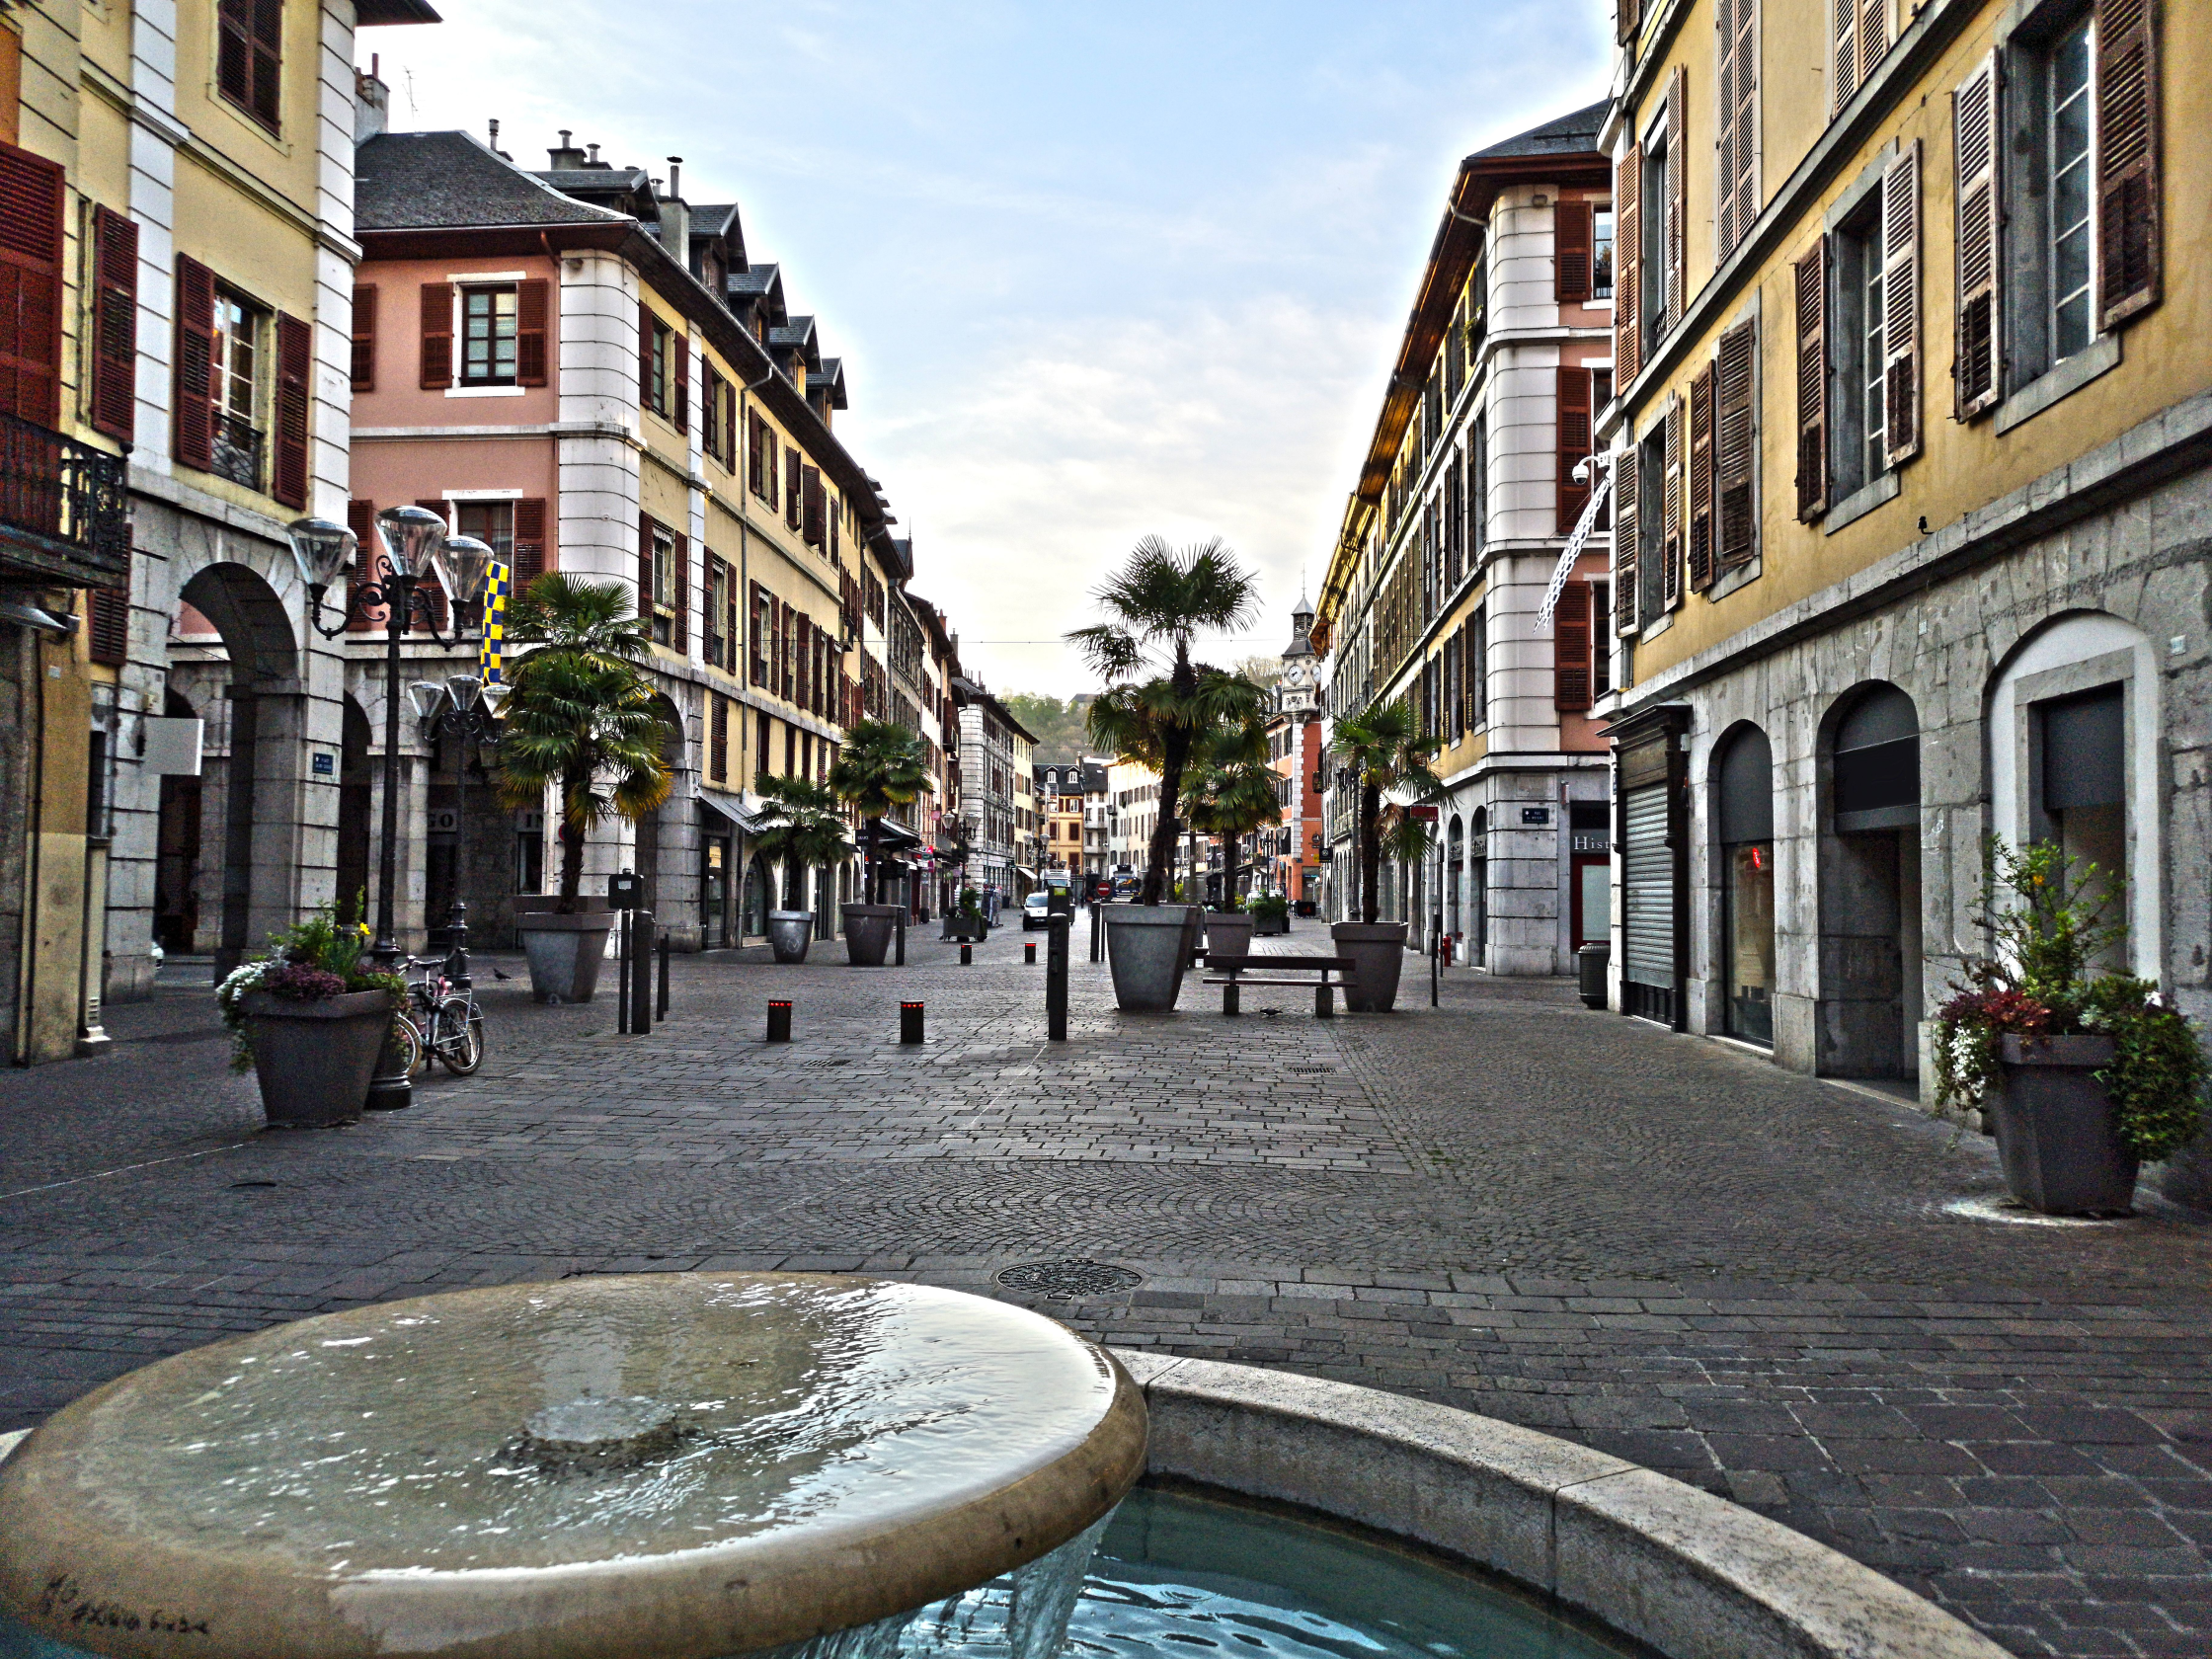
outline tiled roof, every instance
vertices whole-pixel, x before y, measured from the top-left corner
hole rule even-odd
[[[1478,151],[1470,159],[1501,159],[1528,156],[1539,156],[1594,149],[1597,136],[1611,108],[1611,99],[1606,99],[1537,126]]]
[[[626,216],[573,199],[499,156],[472,135],[458,131],[381,133],[356,147],[356,223],[363,231],[492,226],[514,226],[623,222]]]

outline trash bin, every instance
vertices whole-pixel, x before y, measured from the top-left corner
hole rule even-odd
[[[1610,961],[1610,943],[1589,943],[1578,948],[1579,996],[1587,1008],[1603,1011],[1608,1005],[1607,978]]]

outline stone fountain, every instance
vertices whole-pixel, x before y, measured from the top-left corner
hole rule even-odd
[[[136,1659],[386,1659],[395,1655],[467,1655],[471,1659],[707,1659],[779,1650],[778,1659],[889,1659],[914,1611],[1010,1572],[1005,1640],[1011,1659],[1043,1659],[1058,1649],[1095,1539],[1146,1463],[1146,1413],[1140,1392],[1107,1353],[1028,1310],[940,1289],[831,1276],[661,1273],[469,1291],[312,1318],[183,1354],[119,1379],[55,1414],[0,1465],[0,1652],[72,1650]]]

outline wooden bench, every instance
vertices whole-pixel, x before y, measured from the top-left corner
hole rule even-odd
[[[1247,986],[1314,987],[1316,1018],[1334,1018],[1334,993],[1343,977],[1356,971],[1354,959],[1332,956],[1263,955],[1220,955],[1210,958],[1209,967],[1219,972],[1208,975],[1202,983],[1223,986],[1223,1013],[1226,1018],[1240,1015],[1240,987]],[[1254,977],[1250,971],[1319,974],[1318,984],[1306,978]],[[1340,977],[1333,983],[1331,973]]]

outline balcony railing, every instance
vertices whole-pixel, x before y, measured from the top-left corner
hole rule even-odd
[[[105,586],[128,571],[130,532],[125,460],[10,414],[0,413],[0,564],[37,579],[77,586]]]
[[[218,415],[213,423],[211,471],[218,476],[248,488],[261,488],[264,434],[242,419],[228,415]]]

